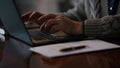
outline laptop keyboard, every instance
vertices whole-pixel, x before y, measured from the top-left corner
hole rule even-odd
[[[57,38],[51,35],[49,34],[51,33],[46,32],[42,32],[38,30],[29,30],[29,35],[30,33],[31,37],[37,40],[41,40],[45,39],[54,40]]]

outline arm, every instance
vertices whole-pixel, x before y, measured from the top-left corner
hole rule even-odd
[[[119,36],[120,32],[120,13],[119,15],[111,16],[106,16],[102,18],[98,19],[90,20],[86,20],[84,23],[84,32],[85,36],[92,37],[100,37],[104,38],[102,37],[106,38],[104,37],[109,38],[120,38],[120,34]]]
[[[120,13],[119,15],[111,16],[106,16],[102,18],[97,19],[93,19],[89,20],[86,18],[85,10],[84,9],[83,0],[80,0],[78,4],[74,6],[76,7],[74,9],[70,9],[68,12],[64,13],[64,15],[73,20],[79,21],[83,21],[84,22],[83,33],[85,36],[92,37],[103,37],[101,38],[108,37],[108,38],[113,37],[115,38],[118,37],[116,38],[120,37],[119,35],[120,33],[120,19],[119,21],[120,17]]]
[[[67,12],[63,13],[64,15],[73,20],[78,21],[82,21],[86,19],[86,16],[84,6],[84,0],[80,0],[76,3],[78,4],[74,4],[74,8],[73,9],[69,9]]]

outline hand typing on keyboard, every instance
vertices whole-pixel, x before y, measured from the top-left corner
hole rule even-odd
[[[40,31],[52,32],[53,33],[60,31],[62,31],[67,34],[74,35],[81,34],[82,32],[82,22],[78,22],[70,19],[62,15],[58,14],[44,14],[37,12],[30,12],[23,15],[23,19],[24,21],[28,21],[37,22],[35,23],[39,24],[40,27]]]

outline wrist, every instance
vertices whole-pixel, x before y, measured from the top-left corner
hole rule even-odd
[[[73,33],[78,34],[82,34],[83,32],[83,22],[76,22],[75,25],[75,31],[74,29],[75,32]]]

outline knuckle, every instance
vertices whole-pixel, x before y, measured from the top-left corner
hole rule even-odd
[[[48,22],[55,22],[53,21],[55,20],[52,19],[48,20]]]

